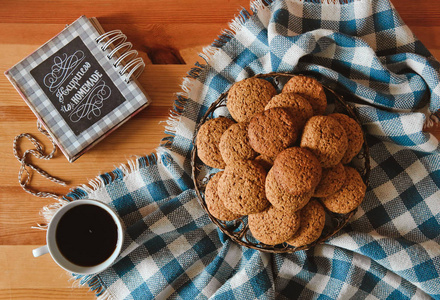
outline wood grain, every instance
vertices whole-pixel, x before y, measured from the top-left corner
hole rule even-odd
[[[29,54],[60,31],[66,23],[72,22],[81,15],[96,16],[106,30],[122,29],[148,64],[140,79],[153,101],[152,105],[137,115],[71,165],[59,151],[52,161],[35,161],[40,166],[52,174],[68,181],[68,187],[56,185],[37,175],[32,179],[32,188],[64,194],[71,188],[87,182],[103,172],[108,172],[128,160],[153,152],[165,134],[163,121],[167,119],[183,78],[196,61],[202,61],[198,54],[217,37],[239,11],[250,6],[248,0],[184,0],[180,1],[170,0],[142,0],[128,1],[113,0],[77,1],[5,0],[1,2],[0,19],[0,71],[3,72]],[[17,175],[19,164],[12,154],[12,142],[17,133],[28,132],[36,136],[51,150],[50,143],[37,131],[35,117],[5,77],[0,75],[0,170],[2,177],[0,184],[0,285],[0,299],[95,299],[94,294],[87,289],[74,287],[67,274],[54,263],[48,255],[33,259],[31,250],[45,243],[45,232],[30,228],[43,220],[38,214],[42,207],[53,202],[53,199],[40,199],[23,192],[18,183]],[[403,19],[434,56],[440,58],[440,6],[430,0],[400,0],[393,3]],[[428,129],[436,136],[440,138],[440,127]],[[24,150],[30,147],[29,142],[23,140],[20,144]]]
[[[85,287],[80,288],[70,280],[70,275],[66,272],[60,269],[48,255],[40,257],[37,259],[32,256],[32,249],[37,246],[18,245],[20,246],[3,246],[0,246],[0,270],[2,270],[2,280],[0,280],[0,299],[90,299],[94,299],[94,295]]]

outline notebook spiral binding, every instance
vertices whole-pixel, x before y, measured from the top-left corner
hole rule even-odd
[[[127,42],[127,36],[120,30],[112,30],[100,35],[96,40],[97,44],[101,44],[101,50],[108,51],[107,58],[110,60],[114,60],[113,66],[117,69],[119,69],[119,75],[124,76],[124,80],[127,84],[132,80],[138,78],[145,68],[145,64],[142,58],[138,56],[138,51],[132,49],[133,46],[131,42]]]

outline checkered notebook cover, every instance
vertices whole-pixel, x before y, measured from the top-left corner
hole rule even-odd
[[[132,44],[126,41],[127,37],[119,30],[104,32],[96,19],[92,19],[82,16],[30,55],[4,73],[5,74],[46,129],[69,161],[72,162],[139,111],[147,106],[151,101],[136,79],[145,65],[135,50],[131,50]]]

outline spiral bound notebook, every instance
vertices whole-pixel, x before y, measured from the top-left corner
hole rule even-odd
[[[132,43],[126,41],[127,37],[120,30],[104,31],[96,19],[82,16],[30,55],[7,71],[6,75],[69,161],[72,162],[139,111],[149,105],[151,101],[136,79],[141,73],[145,65],[136,50],[132,50]]]

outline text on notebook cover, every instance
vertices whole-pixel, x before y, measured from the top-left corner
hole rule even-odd
[[[115,86],[110,78],[83,42],[80,37],[76,37],[70,42],[33,69],[31,70],[31,74],[71,129],[77,136],[91,126],[126,100]]]

